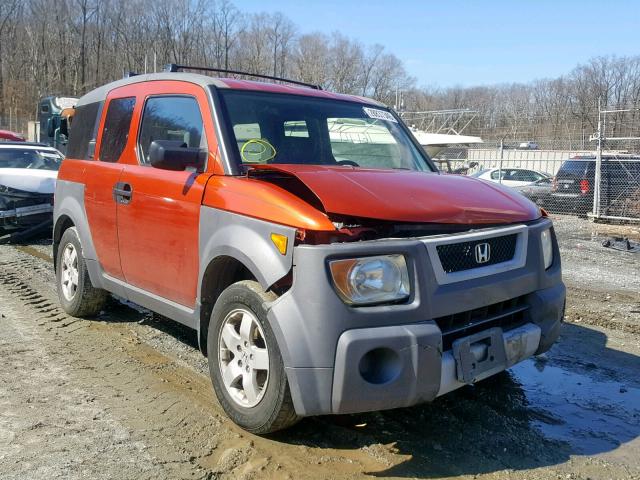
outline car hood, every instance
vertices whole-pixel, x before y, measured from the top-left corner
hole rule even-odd
[[[261,172],[280,172],[297,178],[316,196],[327,213],[348,216],[402,222],[464,224],[495,224],[521,222],[535,220],[541,216],[540,209],[527,199],[507,187],[469,177],[402,170],[390,170],[368,169],[338,166],[278,165],[260,165],[252,169],[258,178]]]
[[[55,190],[55,185],[58,172],[52,170],[30,169],[6,168],[0,168],[0,186],[5,186],[10,188],[32,193],[53,194]]]

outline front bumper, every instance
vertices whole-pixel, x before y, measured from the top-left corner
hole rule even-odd
[[[13,192],[0,192],[0,233],[24,229],[52,218],[53,206],[53,195],[36,193],[11,191]]]
[[[550,195],[550,209],[555,212],[562,213],[575,213],[584,214],[591,211],[593,207],[593,195],[584,195],[577,193],[555,193],[555,192]]]
[[[424,243],[418,239],[377,241],[315,246],[298,246],[294,252],[293,287],[271,305],[268,315],[282,353],[296,412],[301,415],[346,413],[402,407],[431,400],[464,384],[465,377],[460,376],[452,348],[443,349],[443,334],[434,319],[517,298],[523,299],[527,306],[522,322],[515,329],[506,328],[493,336],[504,343],[503,356],[473,380],[479,380],[527,357],[548,350],[558,336],[564,308],[565,288],[562,283],[558,247],[554,239],[554,264],[544,271],[539,238],[541,231],[552,226],[549,220],[543,219],[527,226],[528,244],[524,265],[514,269],[446,284],[439,282]],[[344,304],[334,292],[326,264],[331,258],[402,253],[406,257],[413,288],[411,297],[406,304],[352,308]]]

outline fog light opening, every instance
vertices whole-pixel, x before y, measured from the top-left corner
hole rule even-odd
[[[366,382],[379,385],[389,383],[396,379],[400,375],[402,367],[402,363],[399,356],[395,351],[388,348],[376,348],[366,353],[361,359],[359,365],[359,373]]]

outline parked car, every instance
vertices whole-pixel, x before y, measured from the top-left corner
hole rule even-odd
[[[0,130],[0,142],[10,141],[11,142],[23,142],[26,140],[25,139],[21,134],[7,130]]]
[[[550,178],[549,174],[539,171],[521,168],[495,168],[483,169],[471,175],[473,177],[498,183],[511,187],[529,185],[545,178]]]
[[[547,351],[559,335],[565,302],[559,253],[551,221],[527,199],[506,188],[465,176],[441,175],[396,113],[376,101],[303,86],[289,86],[176,72],[134,76],[98,88],[78,100],[67,151],[56,186],[53,247],[59,300],[66,313],[89,318],[101,312],[109,291],[195,329],[201,350],[207,356],[213,387],[223,409],[239,426],[258,434],[285,428],[304,416],[358,412],[403,407],[427,401],[490,376],[526,358]]]
[[[553,182],[553,177],[545,177],[528,185],[512,187],[517,191],[528,198],[533,202],[540,206],[545,207],[549,206]]]
[[[518,147],[518,149],[536,150],[540,147],[539,146],[536,142],[529,141],[527,142],[521,142]]]
[[[57,174],[63,157],[57,150],[42,144],[23,142],[0,142],[0,237],[40,225],[50,230],[53,208],[53,198]]]
[[[603,156],[602,160],[601,181],[601,191],[600,196],[602,213],[614,216],[636,216],[640,215],[640,210],[635,210],[635,214],[628,211],[638,208],[636,198],[640,198],[640,157],[624,156]],[[581,156],[564,161],[554,179],[551,195],[551,210],[561,213],[572,213],[585,214],[593,210],[596,163],[595,157]]]

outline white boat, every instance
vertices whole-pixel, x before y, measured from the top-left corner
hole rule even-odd
[[[418,142],[427,152],[432,159],[437,156],[439,152],[448,147],[455,146],[465,146],[475,144],[482,144],[483,141],[480,137],[474,136],[461,135],[453,134],[433,133],[425,132],[411,127],[411,131]]]

